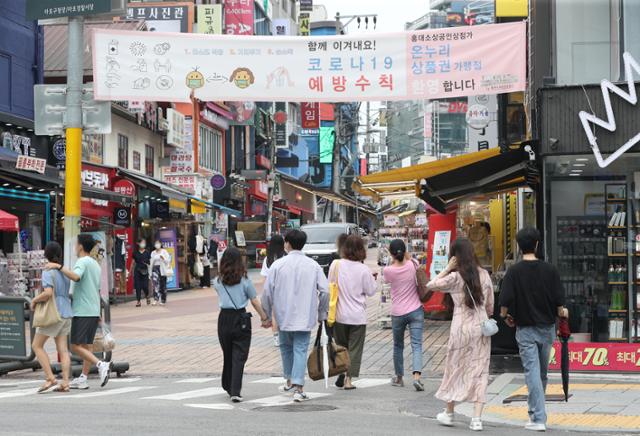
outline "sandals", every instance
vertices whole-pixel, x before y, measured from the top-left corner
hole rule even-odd
[[[55,389],[54,388],[54,392],[62,393],[66,393],[70,392],[70,389],[68,385],[57,385]]]
[[[141,302],[139,301],[136,303],[136,307],[141,307]]]
[[[48,380],[38,389],[37,393],[42,394],[46,393],[51,392],[57,387],[57,382],[54,378],[54,380]]]

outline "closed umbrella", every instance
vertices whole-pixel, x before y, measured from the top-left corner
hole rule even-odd
[[[328,347],[329,339],[328,335],[326,331],[326,322],[322,322],[321,331],[321,336],[320,343],[322,348],[323,368],[324,377],[325,385],[325,389],[328,389],[329,369],[329,358],[328,354],[329,352]]]
[[[561,368],[562,384],[566,402],[568,401],[569,391],[569,352],[568,341],[571,334],[569,326],[568,318],[562,317],[559,322],[558,335],[561,345]]]

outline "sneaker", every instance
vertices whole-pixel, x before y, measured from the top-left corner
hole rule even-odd
[[[442,412],[437,414],[436,418],[439,423],[444,426],[449,426],[449,427],[453,426],[453,417],[454,417],[453,413],[449,413],[445,411]]]
[[[231,398],[230,398],[233,403],[239,403],[243,401],[243,397],[241,396],[231,396]]]
[[[546,425],[542,423],[528,422],[525,426],[525,430],[535,431],[544,432],[546,431]]]
[[[423,383],[419,380],[414,380],[413,383],[414,388],[419,392],[424,391],[425,388],[424,387]]]
[[[481,419],[479,418],[474,417],[473,419],[472,417],[469,427],[469,429],[473,431],[482,431],[483,429],[483,425]]]
[[[89,389],[89,386],[86,377],[79,377],[75,378],[70,382],[69,387],[71,389],[77,389],[84,390]]]
[[[160,304],[159,302],[160,306],[164,306],[167,304],[164,302],[160,302]]]
[[[285,385],[279,387],[279,392],[284,393],[293,393],[295,389],[293,385],[290,385],[285,383]]]
[[[296,390],[293,397],[293,401],[300,403],[309,400],[309,398],[307,394],[302,391],[298,390]]]
[[[391,379],[391,385],[395,387],[404,387],[404,383],[403,379],[397,376],[396,376]]]
[[[154,306],[155,306],[159,303],[158,302],[157,300],[153,300],[155,301],[151,304]]]
[[[280,334],[275,334],[273,335],[274,347],[278,347],[280,346],[279,335]]]
[[[110,372],[112,368],[112,362],[99,362],[98,365],[98,370],[101,382],[101,387],[103,387],[108,383],[110,375]]]

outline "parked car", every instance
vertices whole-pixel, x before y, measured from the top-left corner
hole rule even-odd
[[[358,227],[356,224],[344,223],[321,223],[317,224],[309,224],[301,226],[301,230],[307,234],[307,242],[303,250],[304,254],[318,262],[327,275],[331,261],[338,258],[336,242],[339,235],[343,233],[350,235],[359,235]]]

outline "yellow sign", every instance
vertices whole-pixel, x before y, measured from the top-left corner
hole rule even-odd
[[[215,4],[211,5],[197,5],[197,32],[207,34],[222,34],[222,4]]]
[[[300,36],[309,36],[310,34],[310,14],[306,13],[303,13],[299,14],[299,24]]]
[[[191,199],[191,213],[194,214],[205,214],[206,212],[206,207],[205,203],[195,200]]]
[[[495,7],[496,17],[528,17],[528,0],[496,0]]]
[[[186,212],[186,202],[181,200],[178,200],[170,198],[169,201],[169,206],[170,210],[178,212]]]

